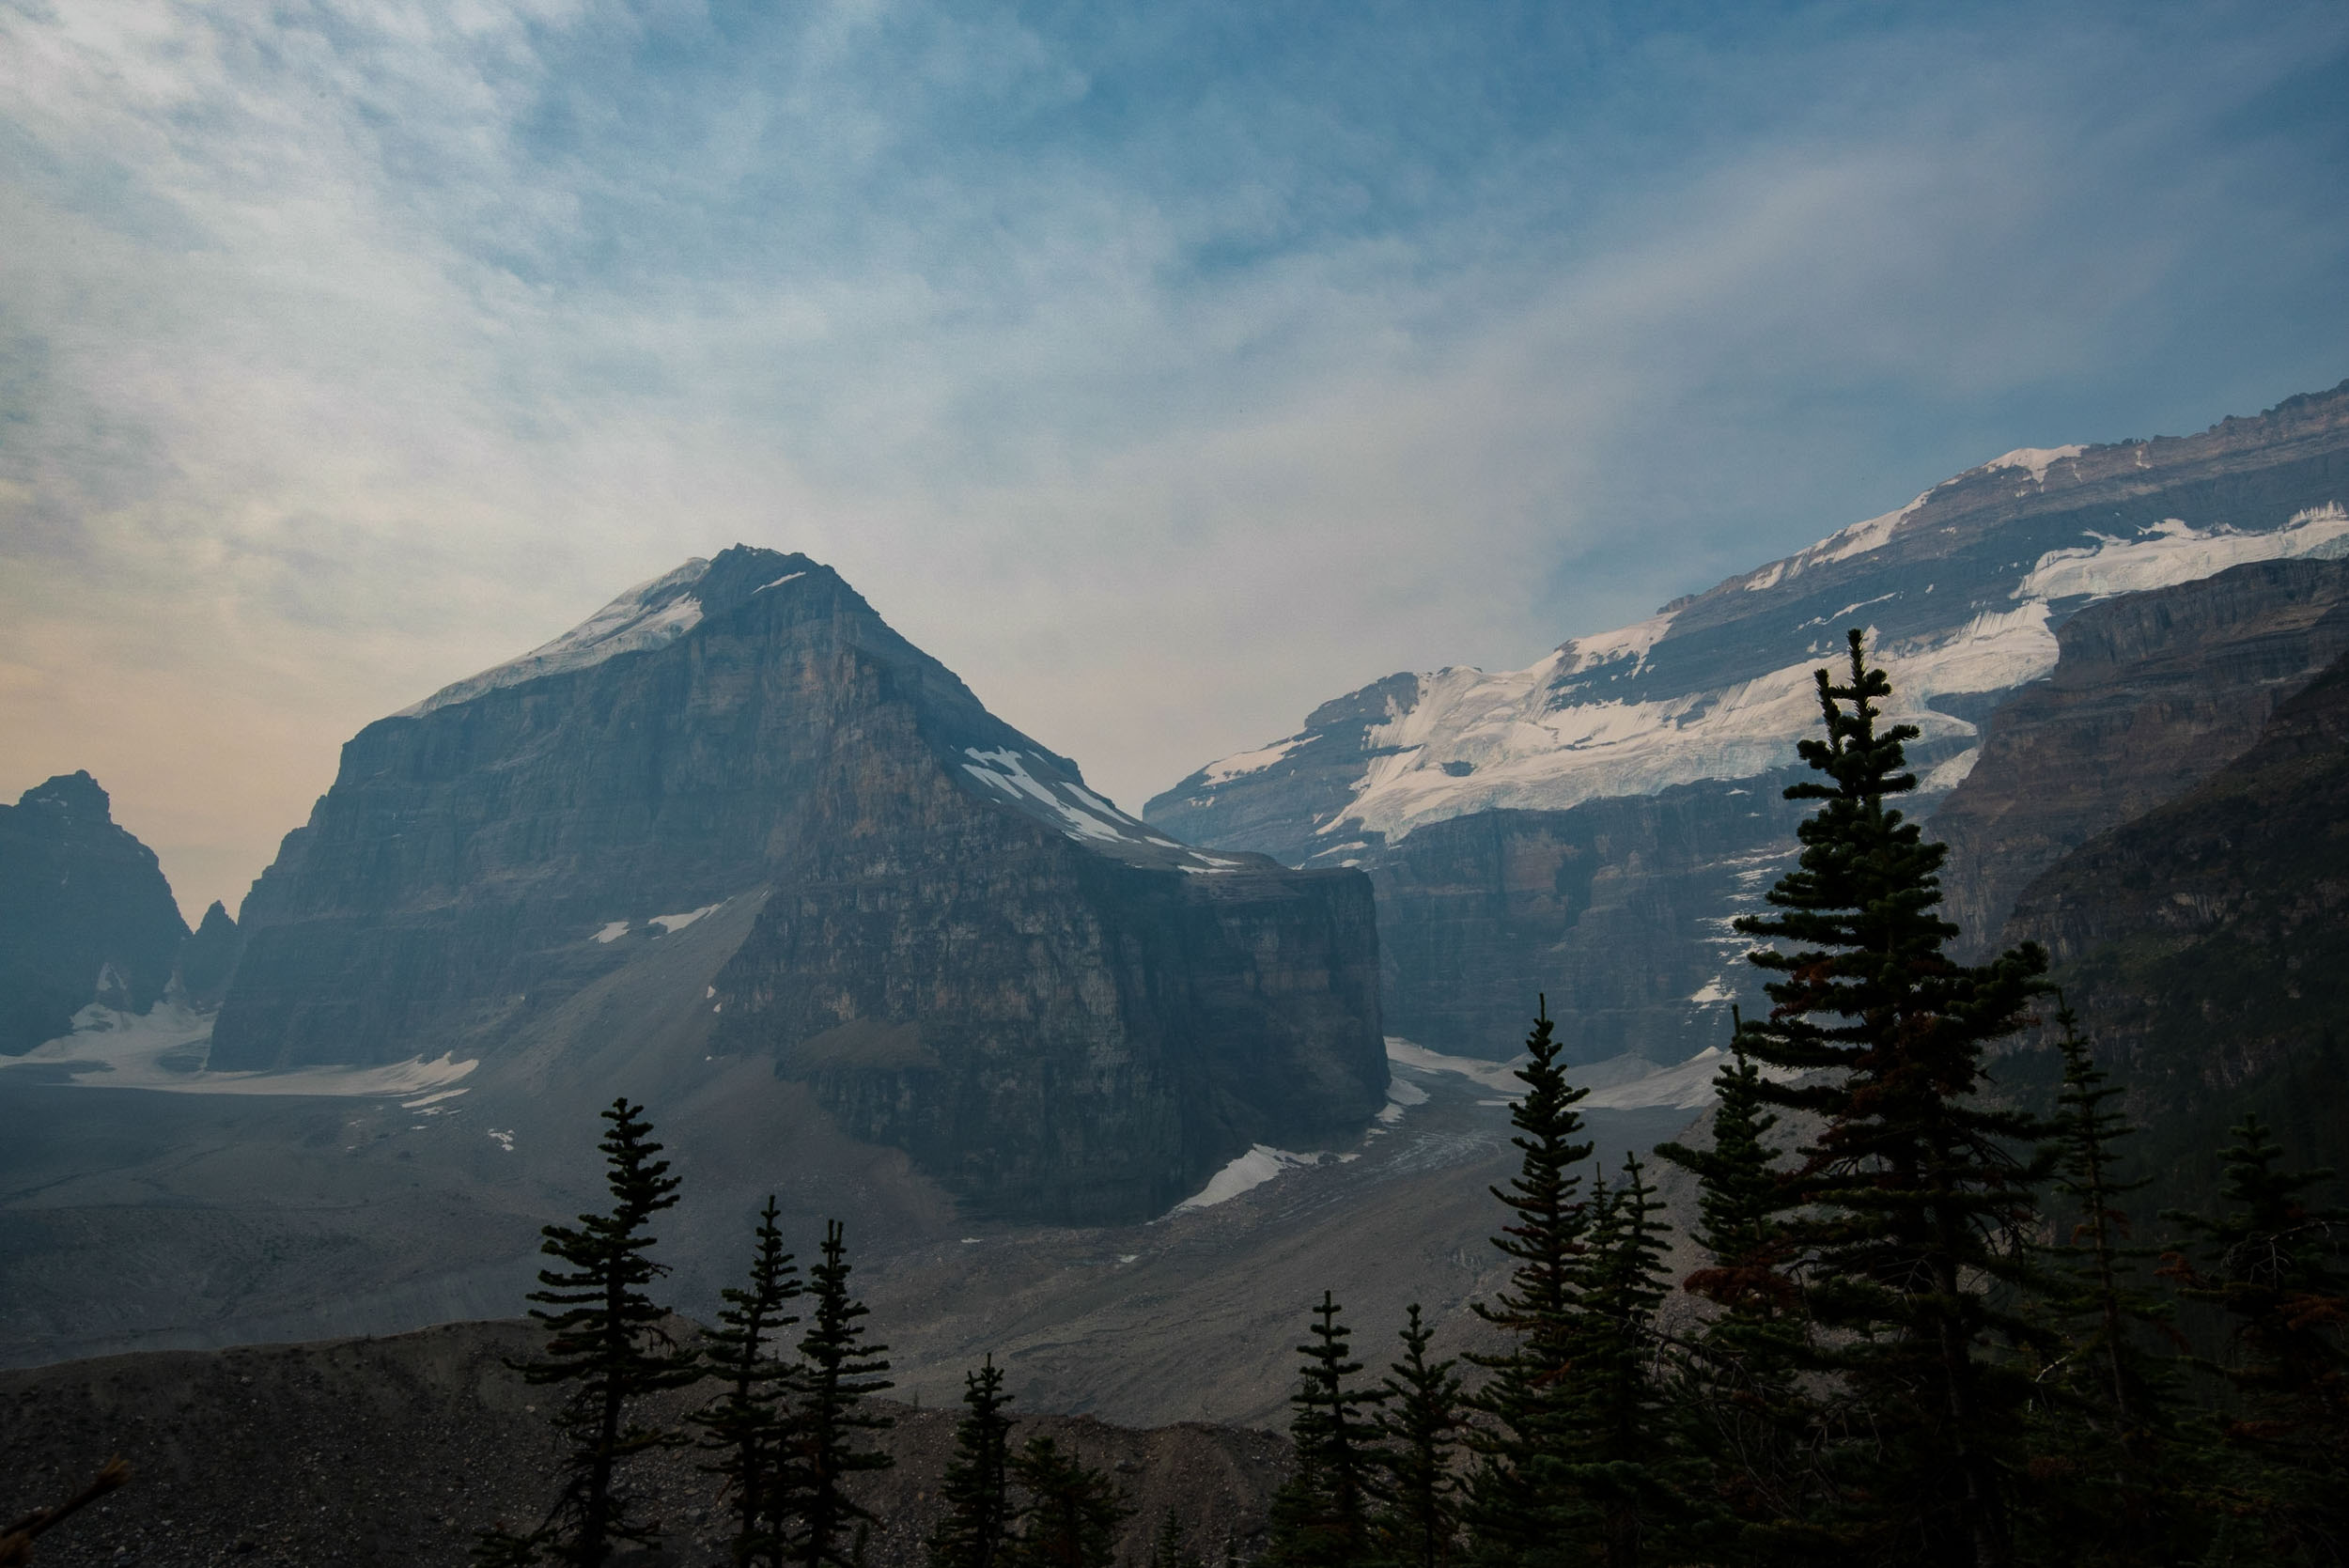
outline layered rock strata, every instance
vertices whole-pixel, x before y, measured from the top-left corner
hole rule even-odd
[[[2093,604],[2059,629],[2060,661],[2046,682],[2023,690],[1989,717],[1980,763],[1934,815],[1930,830],[1952,850],[1944,878],[1945,910],[1980,949],[1998,935],[2021,891],[2072,849],[2186,791],[2252,747],[2274,710],[2349,649],[2349,562],[2280,561],[2243,565],[2205,580]]]
[[[891,630],[834,572],[805,557],[739,547],[641,586],[561,640],[367,727],[346,747],[337,781],[255,888],[240,921],[244,947],[213,1038],[213,1070],[493,1053],[539,1017],[719,908],[764,900],[704,998],[712,1052],[770,1054],[858,1136],[901,1146],[979,1212],[1025,1219],[1128,1219],[1161,1209],[1256,1140],[1310,1141],[1362,1124],[1384,1101],[1371,890],[1358,872],[1294,873],[1258,856],[1197,853],[1088,792],[1076,767],[994,718],[951,673]]]
[[[2089,840],[2030,883],[2019,897],[2006,935],[2043,942],[2056,958],[2055,974],[2100,1060],[2111,1067],[2145,1136],[2132,1142],[2133,1169],[2155,1179],[2138,1213],[2188,1205],[2209,1213],[2220,1182],[2217,1153],[2247,1111],[2263,1117],[2294,1166],[2332,1165],[2349,1131],[2349,660],[2341,660],[2276,709],[2254,745],[2187,793]]]
[[[1537,988],[1614,999],[1645,986],[1658,995],[1634,1009],[1610,999],[1591,1020],[1562,1019],[1570,1051],[1586,1058],[1629,1048],[1667,1061],[1713,1037],[1706,1008],[1749,981],[1733,967],[1719,986],[1710,977],[1730,909],[1595,927],[1561,946],[1559,916],[1508,893],[1499,844],[1515,841],[1528,814],[1571,813],[1622,801],[1621,820],[1676,789],[1712,790],[1710,815],[1691,803],[1664,815],[1689,825],[1673,850],[1636,831],[1610,833],[1590,862],[1620,881],[1626,905],[1679,907],[1679,891],[1631,892],[1660,874],[1669,884],[1711,862],[1722,876],[1756,853],[1733,791],[1770,792],[1819,722],[1811,674],[1837,657],[1845,628],[1863,627],[1894,688],[1892,717],[1922,731],[1909,751],[1923,784],[1906,809],[1928,815],[1983,757],[1982,721],[2058,670],[2062,628],[2092,604],[2201,580],[2246,564],[2327,561],[2349,551],[2349,382],[2187,437],[2011,452],[1790,556],[1666,606],[1646,622],[1567,642],[1524,671],[1399,673],[1319,706],[1297,734],[1205,766],[1148,804],[1150,821],[1201,844],[1267,852],[1297,865],[1361,865],[1379,889],[1388,1016],[1404,1031],[1447,1051],[1507,1054],[1478,1010],[1496,986],[1525,998]],[[2326,636],[2310,628],[2306,646],[2286,657],[2248,632],[2237,672],[2250,725],[2291,679],[2264,664],[2322,658]],[[2153,791],[2182,786],[2248,737],[2241,723],[2189,752]],[[1953,887],[1975,931],[1988,931],[2011,887]],[[2046,854],[2099,817],[2048,825]],[[1703,976],[1677,1004],[1665,988]],[[1489,814],[1488,828],[1450,827]]]

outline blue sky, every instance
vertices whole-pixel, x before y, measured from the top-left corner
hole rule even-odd
[[[2186,431],[2349,377],[2349,13],[2337,5],[1161,6],[369,4],[0,4],[0,790],[88,767],[195,908],[240,893],[332,777],[337,744],[364,722],[566,629],[623,586],[738,540],[804,550],[839,567],[894,623],[1129,806],[1211,757],[1288,733],[1313,704],[1399,668],[1515,664],[1806,543],[2007,448]]]

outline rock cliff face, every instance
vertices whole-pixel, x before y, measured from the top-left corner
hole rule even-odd
[[[2158,1177],[2147,1209],[2183,1201],[2206,1203],[2218,1184],[2215,1155],[2232,1123],[2255,1110],[2276,1129],[2295,1164],[2333,1164],[2349,1128],[2349,660],[2340,661],[2275,710],[2254,746],[2190,791],[2085,843],[2034,880],[2020,895],[2006,934],[2045,943],[2056,961],[2054,977],[2081,1017],[2099,1058],[2117,1069],[2138,1120],[2150,1126],[2138,1166]]]
[[[161,998],[172,975],[175,956],[188,933],[154,853],[111,819],[109,796],[86,771],[55,777],[24,793],[15,807],[0,807],[0,1055],[17,1055],[70,1030],[73,1013],[93,1001],[142,1013]]]
[[[1446,1052],[1505,1058],[1518,1049],[1537,992],[1546,994],[1574,1061],[1595,1061],[1628,1053],[1677,1061],[1726,1037],[1730,1002],[1760,994],[1729,920],[1760,907],[1760,894],[1792,862],[1792,833],[1803,812],[1781,798],[1787,774],[1736,784],[1675,785],[1654,796],[1600,800],[1558,812],[1485,811],[1423,827],[1368,863],[1385,927],[1382,948],[1388,1026],[1395,1032]]]
[[[241,938],[236,924],[222,903],[214,900],[178,955],[176,979],[188,1002],[200,1011],[216,1010],[223,1000],[241,949]]]
[[[2092,605],[2060,628],[2060,660],[2047,681],[2022,691],[1989,717],[1980,763],[1934,815],[1930,831],[1951,846],[1945,910],[1984,948],[2001,928],[2019,892],[2070,850],[2186,791],[2251,747],[2276,708],[2349,649],[2349,562],[2279,561],[2241,566],[2206,580]]]
[[[1667,1061],[1712,1038],[1712,999],[1750,981],[1718,964],[1728,909],[1598,923],[1562,943],[1559,916],[1503,890],[1516,873],[1499,869],[1527,814],[1578,813],[1601,802],[1657,801],[1684,786],[1697,793],[1652,819],[1660,837],[1610,830],[1583,861],[1618,881],[1626,908],[1677,908],[1708,879],[1727,886],[1759,866],[1747,798],[1771,795],[1818,722],[1810,675],[1837,654],[1844,628],[1863,626],[1894,687],[1895,717],[1922,730],[1909,753],[1923,780],[1909,811],[1928,815],[1981,758],[1983,719],[2058,669],[2061,629],[2091,604],[2200,580],[2248,563],[2326,560],[2349,551],[2349,383],[2186,438],[2012,452],[1788,557],[1673,603],[1641,624],[1568,642],[1524,671],[1397,674],[1320,706],[1298,734],[1206,766],[1148,803],[1149,820],[1198,844],[1258,850],[1298,865],[1361,865],[1378,886],[1389,1018],[1405,1032],[1447,1051],[1507,1054],[1478,1012],[1496,986],[1527,1000],[1537,986],[1593,1000],[1604,1016],[1562,1019],[1570,1052],[1582,1059],[1628,1048]],[[1968,889],[1976,922],[2009,891]],[[1489,829],[1453,828],[1411,851],[1413,840],[1489,813]],[[2215,766],[2230,742],[2215,741],[2187,768]],[[2280,657],[2246,647],[2242,674]],[[1674,886],[1635,892],[1659,872]],[[1617,821],[1648,821],[1627,803]]]
[[[806,557],[738,548],[633,590],[566,638],[366,728],[347,746],[336,783],[257,885],[240,921],[244,947],[213,1037],[214,1070],[483,1054],[723,908],[744,911],[743,935],[702,999],[712,1052],[770,1054],[857,1136],[901,1146],[979,1212],[1020,1219],[1128,1219],[1163,1208],[1254,1141],[1305,1141],[1364,1122],[1382,1104],[1385,1086],[1371,891],[1358,872],[1294,873],[1260,857],[1194,852],[1090,794],[1075,766],[993,718],[951,673],[895,635],[835,573]]]

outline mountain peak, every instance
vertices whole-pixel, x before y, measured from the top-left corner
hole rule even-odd
[[[617,656],[662,646],[688,633],[708,616],[735,608],[757,594],[826,568],[806,556],[737,543],[713,559],[693,557],[668,572],[630,587],[566,633],[517,658],[447,686],[393,717],[412,718],[505,688],[545,676],[589,667]]]
[[[73,818],[110,822],[110,796],[85,769],[69,774],[56,775],[25,791],[19,799],[18,806],[58,811]]]

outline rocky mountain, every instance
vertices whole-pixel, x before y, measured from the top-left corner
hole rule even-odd
[[[201,1010],[215,1010],[223,1000],[243,945],[238,926],[221,901],[213,901],[177,956],[176,982],[192,1005]]]
[[[0,806],[0,1055],[19,1055],[71,1030],[74,1013],[92,1003],[143,1013],[163,995],[187,930],[154,853],[112,820],[109,795],[85,771],[54,777],[24,793],[14,807]]]
[[[2218,1180],[2215,1155],[2232,1123],[2255,1110],[2278,1129],[2293,1159],[2303,1165],[2335,1165],[2349,1125],[2349,657],[2276,707],[2252,746],[2188,792],[2093,837],[2057,862],[2021,892],[2004,935],[2042,941],[2055,958],[2054,977],[2081,1016],[2098,1055],[2131,1091],[2130,1107],[2150,1130],[2138,1156],[2157,1183],[2144,1207],[2205,1201]]]
[[[1917,809],[1929,812],[1981,758],[1983,719],[2058,667],[2061,628],[2090,604],[2209,577],[2244,564],[2349,555],[2349,383],[2188,437],[2011,452],[1790,556],[1666,606],[1644,623],[1567,642],[1526,670],[1397,674],[1323,706],[1292,736],[1206,766],[1149,803],[1144,816],[1169,832],[1224,850],[1256,849],[1296,865],[1359,865],[1379,890],[1388,1016],[1414,1037],[1451,1052],[1501,1055],[1514,1047],[1484,998],[1498,984],[1517,1010],[1535,988],[1593,997],[1593,1011],[1566,1014],[1561,1032],[1579,1060],[1632,1048],[1669,1061],[1726,1028],[1727,1002],[1750,991],[1725,924],[1772,877],[1790,822],[1767,803],[1817,720],[1810,677],[1853,624],[1865,627],[1894,684],[1899,717],[1923,731],[1910,752],[1924,779]]]
[[[2275,710],[2349,650],[2349,562],[2303,560],[2251,563],[2203,580],[2093,603],[2058,629],[2059,661],[2047,679],[2024,689],[1987,718],[1980,762],[1934,814],[1931,830],[1951,846],[1944,908],[1984,948],[1999,935],[2023,888],[2082,843],[2185,793],[2253,746]]]
[[[1376,931],[1368,879],[1350,870],[1291,871],[1262,856],[1195,851],[1089,792],[1077,767],[993,717],[957,677],[892,630],[835,572],[803,556],[739,547],[632,589],[564,638],[366,727],[346,746],[336,781],[255,887],[238,923],[242,950],[210,1041],[211,1072],[354,1067],[452,1056],[547,1077],[608,1048],[621,1024],[675,1053],[772,1062],[855,1138],[902,1148],[977,1215],[1088,1221],[1156,1215],[1254,1142],[1308,1147],[1361,1126],[1385,1099]]]

